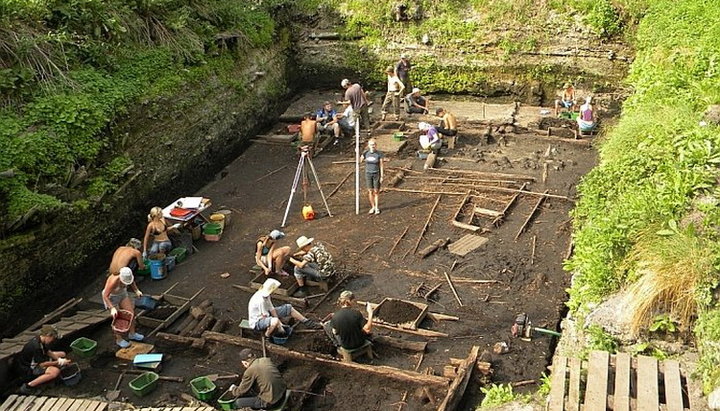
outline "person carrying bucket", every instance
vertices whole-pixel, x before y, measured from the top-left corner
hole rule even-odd
[[[119,270],[119,274],[112,274],[108,276],[102,294],[102,299],[106,308],[110,310],[112,317],[115,318],[118,314],[118,308],[134,314],[134,304],[128,293],[128,286],[132,287],[137,297],[141,297],[143,294],[136,285],[132,271],[128,267],[124,267]],[[130,340],[139,341],[144,341],[144,335],[135,332],[135,323],[134,318],[129,327],[127,336]],[[122,333],[114,332],[116,339],[116,344],[123,349],[129,347],[131,343],[124,339]]]

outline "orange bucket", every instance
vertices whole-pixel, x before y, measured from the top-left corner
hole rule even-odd
[[[302,215],[305,220],[313,220],[315,217],[315,213],[311,205],[307,205],[303,206],[302,211]]]

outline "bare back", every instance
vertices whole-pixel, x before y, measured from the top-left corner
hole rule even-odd
[[[302,141],[306,143],[310,143],[314,141],[317,129],[317,121],[307,119],[309,120],[303,120],[301,124],[301,137]]]
[[[446,112],[443,118],[443,120],[445,128],[452,130],[456,130],[457,129],[457,125],[456,118],[453,113],[447,112]]]
[[[113,255],[109,269],[110,274],[119,274],[121,268],[129,266],[130,262],[135,259],[140,263],[141,261],[141,252],[131,247],[126,246],[122,246],[117,249]]]

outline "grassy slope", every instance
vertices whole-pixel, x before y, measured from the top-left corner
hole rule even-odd
[[[710,371],[720,363],[720,352],[703,342],[720,338],[720,319],[711,290],[718,284],[717,231],[720,215],[717,207],[720,191],[717,186],[718,166],[720,162],[720,135],[716,125],[699,126],[706,106],[720,102],[720,25],[713,2],[694,0],[661,0],[653,2],[638,28],[636,44],[637,54],[628,81],[635,91],[625,104],[620,122],[609,134],[601,149],[601,164],[586,176],[580,188],[582,198],[575,211],[575,254],[566,267],[577,274],[570,295],[570,307],[582,313],[590,303],[597,302],[609,294],[659,272],[682,274],[694,272],[692,279],[673,286],[673,292],[662,296],[654,307],[656,312],[669,311],[671,318],[683,318],[673,303],[683,295],[690,295],[700,314],[697,330],[704,356],[701,368],[707,387],[717,386],[718,373]],[[692,266],[678,267],[676,263],[691,253],[702,257],[682,262]],[[673,275],[656,277],[655,288],[663,287],[662,281],[673,281]],[[680,326],[691,327],[690,320]],[[692,218],[694,224],[686,224]]]

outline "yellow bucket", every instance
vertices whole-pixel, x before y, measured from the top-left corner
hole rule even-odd
[[[218,210],[216,214],[221,214],[225,216],[224,223],[225,221],[225,227],[226,227],[230,226],[232,218],[231,219],[232,213],[232,211],[227,209]]]
[[[210,216],[210,221],[214,223],[218,223],[220,225],[221,231],[224,230],[225,222],[225,215],[220,213],[215,213]]]

